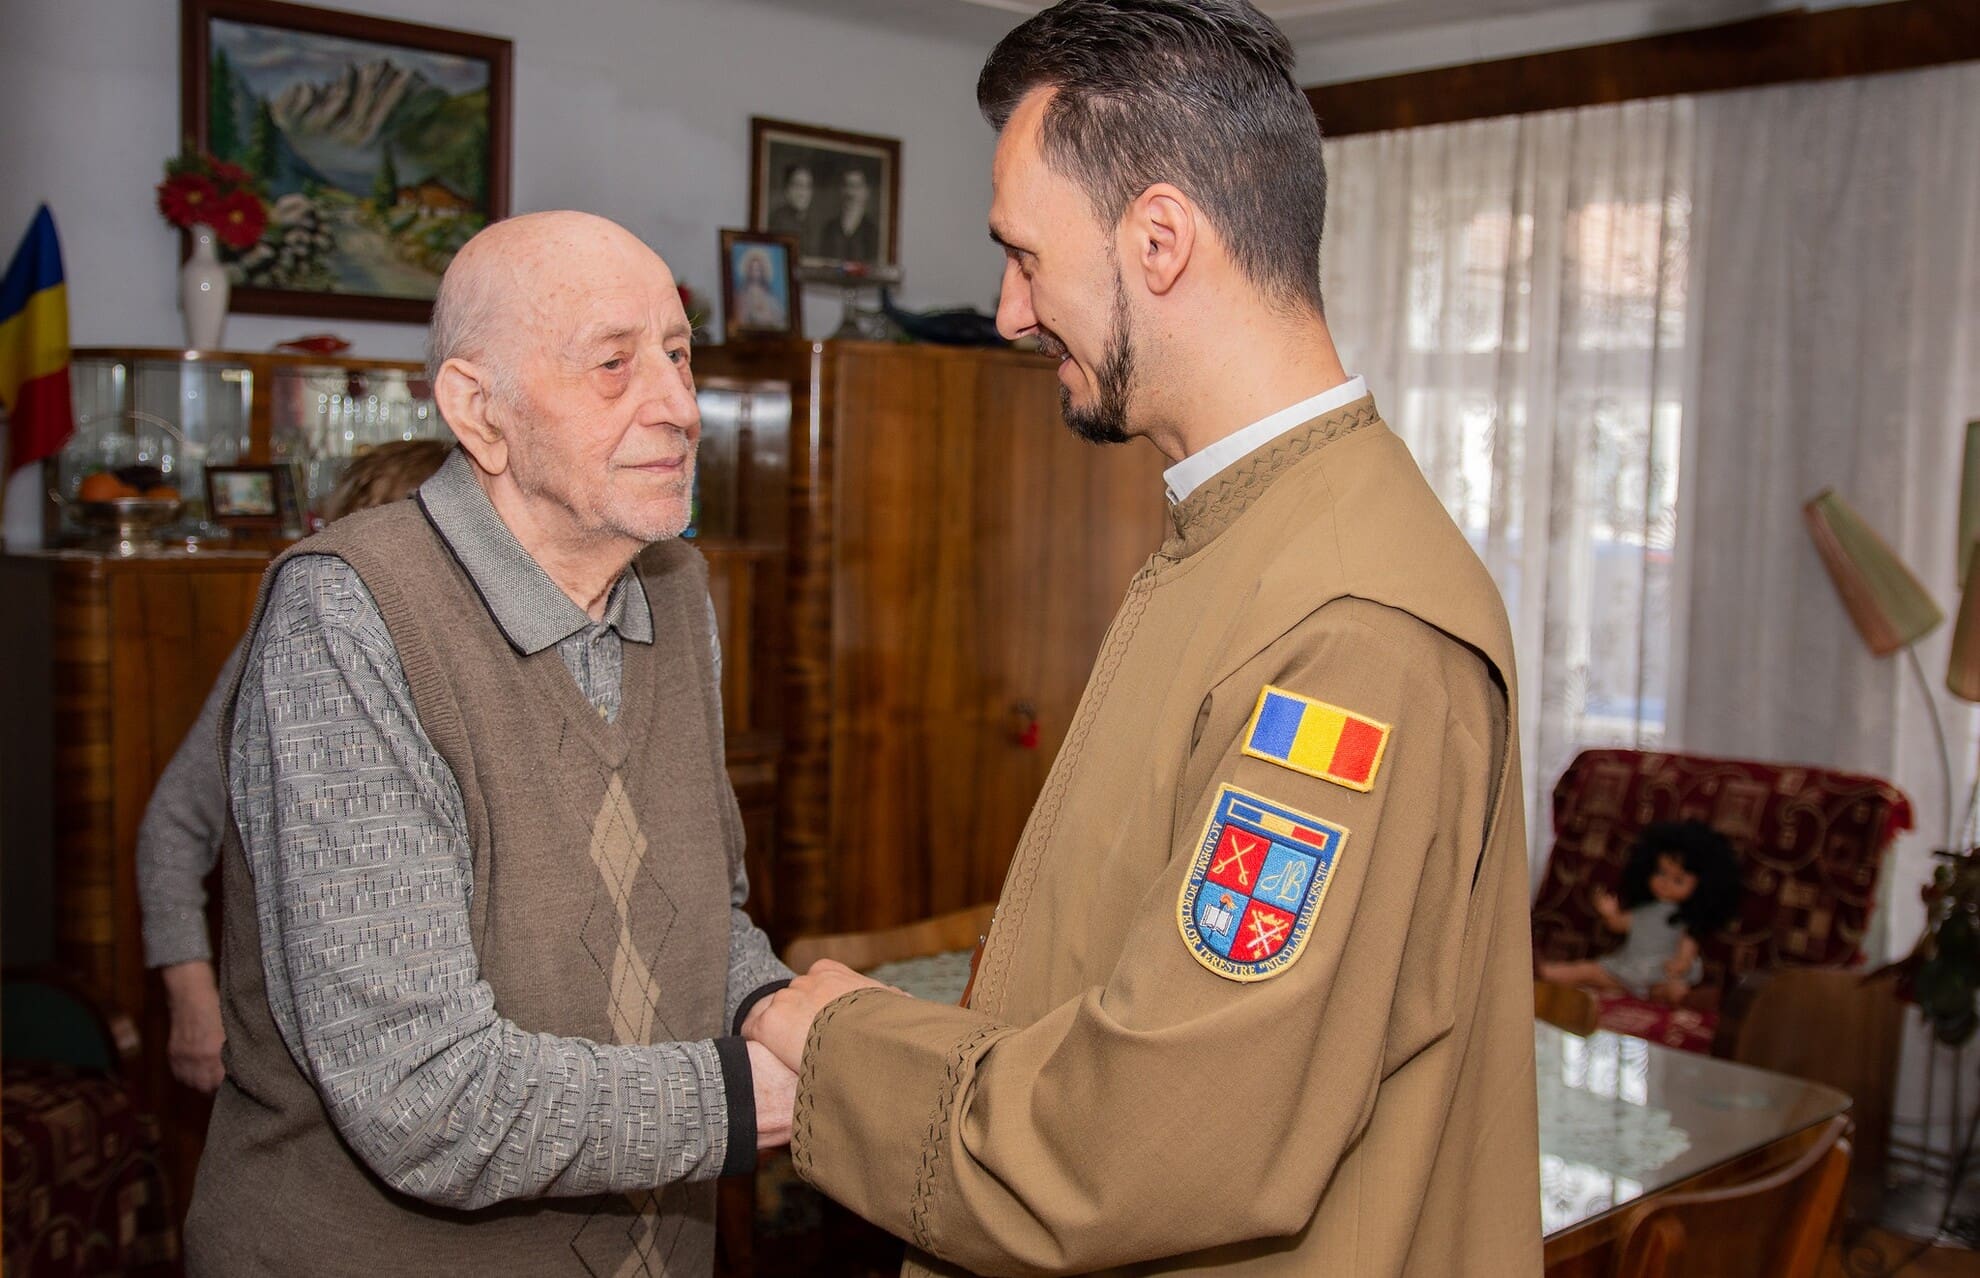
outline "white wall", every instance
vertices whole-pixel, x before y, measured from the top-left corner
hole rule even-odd
[[[718,228],[747,223],[749,116],[758,114],[902,138],[901,246],[905,302],[993,307],[1001,262],[984,235],[993,136],[976,112],[972,87],[987,45],[863,26],[789,6],[720,0],[336,0],[335,7],[507,37],[516,43],[511,210],[577,207],[615,218],[651,243],[683,279],[712,297],[717,291]],[[179,141],[178,4],[171,0],[0,0],[0,255],[9,254],[39,201],[51,204],[63,243],[74,344],[182,345],[183,329],[176,303],[177,237],[153,208],[152,190]],[[254,350],[308,331],[333,330],[354,341],[356,355],[419,357],[422,327],[237,314],[229,320],[225,345]],[[806,303],[806,331],[819,336],[838,323],[837,293],[813,289]]]

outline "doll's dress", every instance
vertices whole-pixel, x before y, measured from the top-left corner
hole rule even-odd
[[[1676,909],[1671,904],[1652,900],[1629,911],[1631,925],[1621,947],[1600,959],[1602,966],[1620,981],[1630,993],[1640,998],[1648,997],[1652,989],[1666,980],[1664,967],[1676,953],[1685,930],[1675,919]],[[1694,986],[1702,976],[1702,961],[1696,960],[1684,979]]]

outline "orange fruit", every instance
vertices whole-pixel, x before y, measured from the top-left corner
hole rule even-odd
[[[82,482],[78,491],[78,500],[94,502],[139,496],[138,490],[122,482],[112,473],[100,472],[87,476]]]
[[[150,500],[173,502],[180,500],[181,495],[178,489],[170,485],[156,485],[143,490],[143,497]]]

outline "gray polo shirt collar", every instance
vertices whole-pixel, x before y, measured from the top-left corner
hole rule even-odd
[[[474,473],[473,462],[458,447],[416,493],[418,503],[469,578],[507,641],[522,655],[534,655],[593,625],[592,619],[558,587],[501,520]],[[650,644],[653,640],[652,612],[637,574],[629,565],[612,589],[600,624],[615,629],[624,640]]]

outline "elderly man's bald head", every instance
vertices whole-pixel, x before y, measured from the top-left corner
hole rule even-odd
[[[671,284],[671,272],[646,244],[611,220],[579,211],[550,211],[520,215],[493,223],[472,237],[456,254],[443,277],[435,299],[428,344],[427,375],[434,380],[447,359],[468,359],[484,366],[499,389],[512,394],[526,354],[558,336],[548,331],[569,320],[569,307],[597,287],[658,271]]]
[[[604,574],[593,583],[604,589],[641,545],[679,534],[689,519],[693,462],[701,424],[691,369],[691,332],[676,284],[664,262],[636,237],[606,219],[579,212],[525,215],[490,226],[467,242],[449,267],[436,300],[429,359],[436,402],[510,531],[570,590],[555,564],[590,563]],[[602,601],[583,588],[572,594],[589,609]]]

